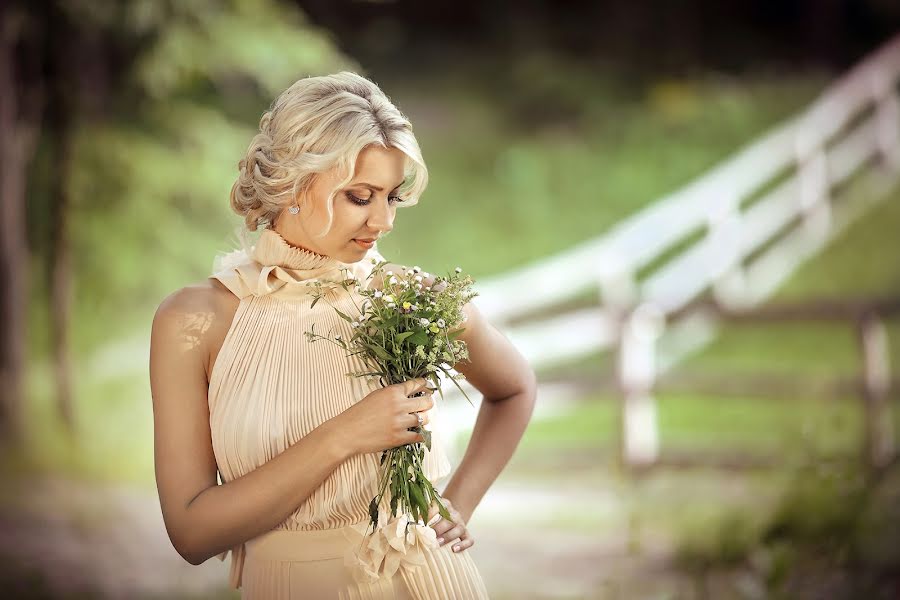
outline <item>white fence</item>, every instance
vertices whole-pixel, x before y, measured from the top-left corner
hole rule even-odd
[[[619,376],[624,392],[622,458],[630,465],[651,464],[659,455],[655,404],[649,392],[658,372],[709,341],[715,335],[716,323],[701,315],[666,328],[666,315],[680,309],[709,289],[726,306],[750,307],[766,299],[791,272],[894,185],[900,165],[900,102],[896,93],[900,73],[900,35],[878,50],[829,87],[808,109],[673,194],[666,196],[605,233],[572,249],[476,285],[479,307],[536,367],[562,362],[602,349],[619,349]],[[873,193],[843,197],[838,187],[855,175],[872,176]],[[560,312],[562,306],[592,289],[597,292],[598,306]],[[653,264],[653,271],[640,278],[637,274]]]

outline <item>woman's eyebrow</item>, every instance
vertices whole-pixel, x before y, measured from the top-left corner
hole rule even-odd
[[[381,192],[385,190],[380,187],[373,184],[362,182],[360,182],[352,185],[356,185],[366,187],[374,191]],[[401,182],[394,187],[391,191],[395,191],[397,189],[401,186],[403,182]]]

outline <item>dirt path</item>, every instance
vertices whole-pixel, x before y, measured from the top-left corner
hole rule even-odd
[[[7,597],[26,598],[238,598],[223,585],[227,580],[227,563],[214,558],[199,566],[190,565],[177,554],[167,537],[157,497],[139,489],[109,486],[102,487],[60,478],[45,478],[18,485],[18,495],[5,499],[0,522],[0,554],[3,560],[3,592],[16,591]]]
[[[157,497],[147,490],[118,486],[102,486],[58,478],[42,478],[18,485],[18,494],[6,496],[0,516],[0,588],[11,598],[239,598],[238,594],[226,587],[228,562],[210,559],[200,567],[188,564],[173,549],[166,535]],[[660,596],[657,592],[684,588],[687,583],[668,570],[668,556],[662,549],[646,550],[639,556],[630,556],[626,540],[555,529],[539,524],[530,525],[522,515],[509,510],[513,497],[519,505],[542,511],[571,502],[596,502],[589,491],[577,499],[571,495],[498,487],[487,496],[469,526],[478,533],[476,546],[470,549],[495,600],[511,599],[693,597],[681,594]]]

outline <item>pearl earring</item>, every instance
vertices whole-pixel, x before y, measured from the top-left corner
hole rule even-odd
[[[291,214],[295,215],[299,213],[299,207],[295,205],[291,205],[288,210]]]

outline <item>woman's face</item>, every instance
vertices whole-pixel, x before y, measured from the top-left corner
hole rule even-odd
[[[273,224],[275,230],[289,243],[321,255],[329,256],[345,263],[353,263],[363,259],[370,245],[362,245],[356,240],[375,240],[392,230],[398,199],[395,192],[403,181],[406,156],[400,149],[369,146],[361,151],[357,158],[354,178],[348,185],[337,190],[335,195],[333,221],[330,229],[323,237],[316,237],[326,226],[328,219],[326,203],[329,194],[339,182],[337,167],[317,177],[305,198],[298,199],[299,213],[293,216],[285,208]]]

